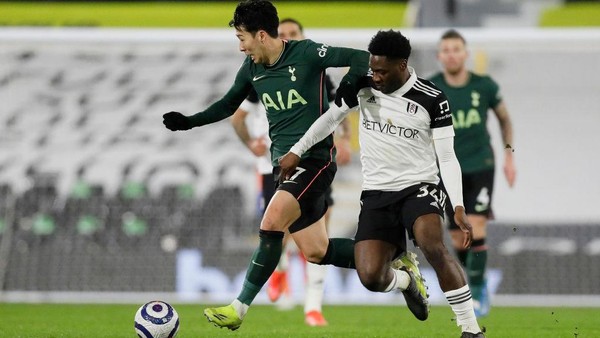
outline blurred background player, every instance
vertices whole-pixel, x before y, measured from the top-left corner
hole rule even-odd
[[[467,69],[466,64],[468,57],[466,41],[460,33],[455,30],[449,30],[442,35],[439,45],[438,59],[444,70],[434,75],[430,80],[446,93],[450,104],[455,132],[454,147],[462,169],[463,190],[465,206],[469,221],[473,228],[474,239],[470,249],[460,248],[460,231],[453,221],[453,217],[447,217],[450,221],[450,231],[454,247],[461,263],[465,268],[474,300],[475,312],[477,316],[484,316],[488,314],[490,306],[485,274],[487,261],[486,228],[488,219],[493,216],[491,207],[495,166],[494,156],[487,127],[487,115],[490,108],[498,119],[504,145],[504,173],[509,186],[512,187],[515,181],[516,172],[513,160],[513,133],[511,119],[500,94],[498,85],[489,75],[478,75]],[[447,210],[451,216],[452,211]]]
[[[242,103],[233,116],[231,122],[237,134],[241,140],[257,158],[257,171],[261,175],[262,193],[262,209],[267,206],[275,190],[275,185],[269,152],[270,142],[268,134],[268,123],[264,107],[260,104],[254,89],[246,100]],[[305,266],[306,283],[304,311],[306,324],[312,326],[326,326],[327,322],[322,313],[322,305],[324,286],[327,266],[307,262]],[[277,266],[268,283],[267,293],[270,300],[274,302],[280,300],[281,309],[293,306],[287,273],[290,255],[295,252],[293,242],[290,246],[287,234],[284,238],[285,249]],[[339,165],[349,164],[351,157],[349,122],[345,118],[336,133],[335,143],[337,150],[336,160]],[[278,32],[280,38],[287,40],[301,40],[305,39],[303,27],[296,19],[287,18],[280,21]],[[330,186],[326,194],[326,200],[329,206],[325,216],[325,222],[328,227],[333,204],[332,191]],[[329,76],[326,76],[326,86],[329,102],[333,101],[335,97],[334,85]]]

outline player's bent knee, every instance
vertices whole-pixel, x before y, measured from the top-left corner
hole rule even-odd
[[[372,273],[360,273],[359,271],[358,275],[361,282],[364,287],[370,291],[374,292],[378,292],[383,290],[385,287],[384,282],[381,275],[379,275]]]
[[[308,252],[303,252],[304,255],[306,260],[311,263],[316,264],[320,264],[322,261],[325,255],[326,251],[325,250],[321,250],[315,249],[317,250],[312,250]]]
[[[370,291],[376,292],[381,291],[386,288],[385,278],[386,274],[379,269],[361,268],[357,267],[357,273],[362,284],[366,288]]]
[[[266,217],[265,216],[261,222],[260,228],[261,230],[272,231],[284,231],[285,227],[279,222],[274,219]]]
[[[294,220],[287,218],[282,217],[279,215],[272,213],[268,213],[263,216],[263,218],[261,222],[260,229],[270,231],[284,231],[288,229],[291,224]]]
[[[322,260],[322,257],[318,257],[318,256],[313,255],[309,257],[306,257],[307,262],[315,264],[319,264]]]

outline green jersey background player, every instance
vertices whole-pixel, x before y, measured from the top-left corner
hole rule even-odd
[[[465,208],[474,233],[473,243],[470,249],[460,248],[457,238],[460,233],[450,217],[450,228],[454,247],[461,262],[466,269],[475,304],[475,311],[478,316],[485,316],[489,311],[489,297],[486,284],[485,273],[487,262],[486,230],[488,218],[492,217],[491,207],[494,179],[495,161],[487,126],[488,110],[492,110],[498,119],[505,147],[504,172],[509,186],[513,186],[516,173],[513,160],[512,124],[508,112],[500,94],[499,87],[493,79],[486,75],[478,75],[468,70],[465,64],[468,58],[465,40],[461,34],[454,30],[450,30],[444,33],[439,44],[438,59],[443,67],[443,71],[434,75],[430,80],[446,93],[451,106],[453,123],[456,135],[454,142],[455,151],[462,168]]]
[[[171,130],[186,130],[219,121],[232,115],[253,87],[267,112],[272,159],[275,176],[279,173],[278,158],[287,153],[319,116],[328,109],[324,83],[325,69],[329,67],[351,67],[338,86],[338,93],[353,90],[358,78],[368,71],[369,52],[348,48],[334,47],[308,40],[296,41],[285,41],[278,37],[279,20],[276,9],[270,1],[251,0],[239,3],[230,24],[236,31],[240,51],[247,55],[236,76],[234,83],[224,97],[210,106],[204,111],[191,116],[186,116],[178,112],[169,112],[163,116],[165,126]],[[250,305],[275,268],[280,258],[284,231],[289,230],[298,247],[310,263],[331,264],[341,267],[354,268],[354,239],[328,239],[323,218],[327,209],[324,194],[334,177],[336,169],[333,138],[332,134],[305,153],[296,173],[292,177],[280,178],[277,190],[266,209],[260,225],[259,244],[251,259],[241,292],[229,306],[205,309],[204,313],[208,320],[217,326],[234,330],[239,328]]]

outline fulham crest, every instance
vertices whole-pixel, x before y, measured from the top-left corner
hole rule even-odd
[[[412,115],[415,115],[417,113],[418,107],[416,104],[412,103],[409,102],[407,105],[407,112]]]

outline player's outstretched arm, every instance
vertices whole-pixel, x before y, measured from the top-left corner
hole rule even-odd
[[[172,111],[163,115],[163,123],[167,129],[172,131],[187,130],[222,120],[232,115],[241,101],[235,103],[230,103],[225,98],[216,102],[204,111],[191,116],[187,116],[179,112]],[[232,104],[236,104],[236,106],[232,108]]]
[[[334,67],[349,67],[348,71],[341,80],[335,95],[335,103],[339,108],[343,99],[346,103],[350,107],[357,105],[356,95],[360,86],[359,82],[369,72],[369,63],[370,53],[363,50],[344,47],[337,47],[322,45],[317,50],[319,51],[318,55],[313,53],[307,53],[307,57],[312,58],[321,64],[323,68]]]
[[[184,130],[188,130],[192,128],[192,124],[188,117],[184,115],[179,112],[172,111],[163,115],[163,123],[167,129],[173,131]]]
[[[237,109],[247,96],[251,88],[248,72],[247,65],[249,61],[247,59],[238,71],[235,81],[226,94],[222,98],[211,105],[204,111],[188,116],[181,113],[172,111],[163,115],[163,123],[167,129],[174,131],[181,130],[188,130],[192,128],[210,124],[224,119],[232,115]]]

